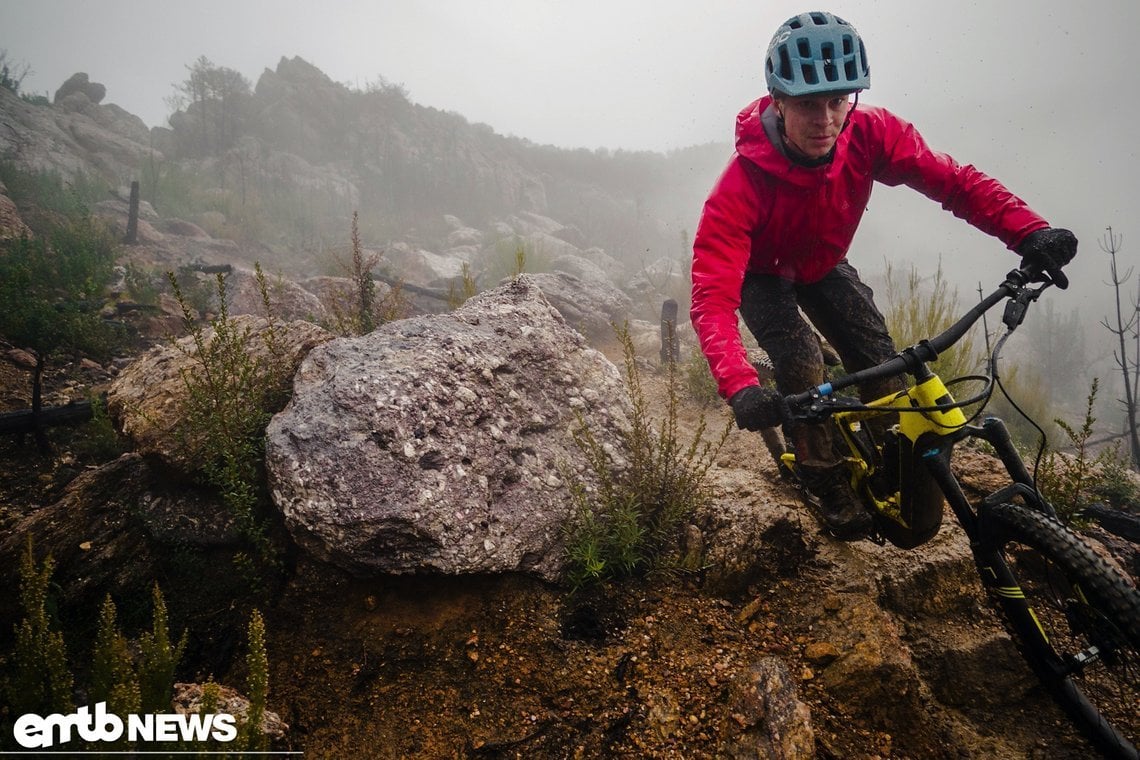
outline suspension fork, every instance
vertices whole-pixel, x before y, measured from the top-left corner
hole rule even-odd
[[[984,419],[980,429],[980,436],[994,447],[1005,467],[1013,479],[1015,486],[1013,491],[1023,497],[1030,506],[1041,511],[1050,516],[1056,518],[1056,511],[1038,492],[1033,478],[1016,450],[1007,428],[1001,419],[992,416]],[[1007,493],[1007,488],[1002,490],[986,498],[983,503],[998,503],[1009,500],[1013,493]]]

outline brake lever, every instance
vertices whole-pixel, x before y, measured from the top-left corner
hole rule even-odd
[[[1019,289],[1016,295],[1007,301],[1002,320],[1008,330],[1013,331],[1023,322],[1030,303],[1036,301],[1040,296],[1041,292],[1051,285],[1056,284],[1051,280],[1046,279],[1040,287],[1034,288],[1026,286]]]

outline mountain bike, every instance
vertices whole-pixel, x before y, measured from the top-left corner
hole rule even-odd
[[[975,424],[994,389],[998,356],[1006,340],[1022,322],[1029,307],[1054,280],[1039,269],[1024,265],[1008,274],[1002,284],[944,332],[905,349],[880,365],[847,375],[803,393],[777,398],[784,418],[834,426],[836,446],[848,466],[852,486],[874,518],[871,539],[911,550],[931,540],[940,530],[947,502],[969,539],[979,576],[1021,654],[1057,703],[1094,744],[1109,757],[1139,758],[1135,743],[1140,741],[1140,591],[1059,520],[1016,450],[1004,422],[990,415]],[[989,373],[952,380],[949,385],[971,380],[986,384],[977,396],[958,402],[929,365],[1000,301],[1006,301],[1003,322],[1007,328],[990,355]],[[1007,484],[971,502],[950,467],[955,445],[970,438],[990,444],[1008,475]],[[906,389],[865,404],[837,393],[861,383],[901,375],[913,378]],[[782,475],[795,478],[795,453],[781,455]]]

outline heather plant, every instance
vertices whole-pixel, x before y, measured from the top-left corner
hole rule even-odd
[[[130,644],[118,626],[116,606],[108,593],[101,607],[92,655],[92,665],[89,694],[91,703],[106,702],[108,712],[118,715],[126,715],[140,712],[142,699],[130,648]]]
[[[354,211],[351,226],[351,260],[345,263],[334,251],[333,258],[339,270],[347,274],[351,284],[349,291],[334,298],[330,306],[333,331],[343,336],[368,334],[381,324],[399,318],[405,307],[402,291],[399,286],[392,287],[385,296],[377,298],[374,271],[381,257],[377,254],[366,252],[361,242],[359,231],[358,214]]]
[[[675,548],[683,526],[708,497],[707,476],[732,427],[727,423],[718,437],[706,441],[707,423],[702,413],[687,443],[682,439],[680,415],[680,380],[675,363],[668,363],[663,415],[656,420],[649,407],[628,328],[620,328],[617,335],[623,350],[623,370],[631,408],[630,427],[622,433],[621,450],[615,454],[605,448],[582,418],[573,430],[574,442],[584,455],[593,481],[593,490],[565,471],[576,513],[568,528],[567,543],[568,579],[575,588],[602,581],[640,574],[663,566]]]
[[[1060,419],[1054,421],[1064,432],[1068,440],[1067,452],[1052,450],[1045,455],[1038,470],[1038,486],[1064,522],[1079,522],[1081,510],[1092,502],[1102,500],[1115,508],[1128,510],[1137,501],[1138,489],[1129,472],[1129,459],[1121,456],[1118,447],[1104,449],[1099,452],[1093,452],[1091,441],[1096,420],[1093,411],[1099,389],[1099,379],[1095,377],[1091,383],[1083,419],[1079,427]]]
[[[448,304],[451,309],[456,309],[477,293],[477,289],[475,280],[471,272],[469,263],[464,262],[462,266],[461,282],[458,287],[454,284],[449,284],[448,297]]]
[[[687,358],[682,364],[679,370],[683,384],[690,398],[703,407],[708,407],[720,402],[716,380],[713,376],[709,367],[708,362],[699,348],[694,347]]]
[[[156,582],[152,590],[153,613],[152,631],[143,633],[139,640],[140,657],[138,667],[138,679],[141,709],[145,712],[165,712],[170,706],[175,673],[184,652],[188,639],[185,631],[177,644],[171,642],[167,609],[161,590]]]
[[[15,648],[11,658],[10,674],[5,690],[11,716],[27,713],[47,714],[72,712],[72,699],[73,677],[67,662],[67,652],[63,634],[53,614],[49,591],[55,560],[49,555],[40,564],[35,558],[30,535],[19,568],[20,587],[19,592],[24,618],[15,628]]]
[[[256,335],[250,327],[242,327],[228,315],[225,276],[220,272],[216,278],[218,314],[210,323],[211,334],[196,319],[172,272],[167,275],[183,313],[183,323],[192,340],[184,351],[194,362],[194,367],[183,372],[182,379],[187,391],[187,405],[179,430],[185,444],[196,453],[207,481],[216,487],[247,538],[255,545],[262,560],[273,561],[274,552],[258,510],[267,496],[263,468],[265,428],[273,411],[283,406],[289,390],[288,366],[272,314],[268,286],[259,264],[254,266],[267,323]],[[265,351],[253,351],[255,341],[264,345]]]
[[[249,700],[249,708],[241,734],[242,743],[245,749],[257,752],[264,751],[267,747],[267,738],[262,729],[262,724],[265,717],[268,694],[268,657],[266,649],[264,620],[257,609],[252,612],[247,631],[248,641],[246,664],[248,669],[247,686],[247,696]]]
[[[24,168],[9,160],[0,160],[0,180],[7,189],[7,193],[19,207],[39,210],[48,214],[32,213],[24,220],[36,232],[46,234],[63,219],[77,220],[87,216],[90,208],[98,201],[105,199],[110,188],[105,181],[81,171],[76,172],[68,179],[57,171],[45,169],[31,170]]]

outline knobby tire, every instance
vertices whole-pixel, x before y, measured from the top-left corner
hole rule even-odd
[[[981,552],[978,557],[984,575],[987,567],[1008,569],[1017,583],[995,589],[1005,620],[1020,652],[1060,706],[1102,753],[1111,758],[1140,758],[1135,743],[1140,741],[1140,592],[1062,524],[1042,513],[1018,504],[1006,503],[982,510]],[[1086,666],[1076,664],[1083,657],[1092,657]]]

